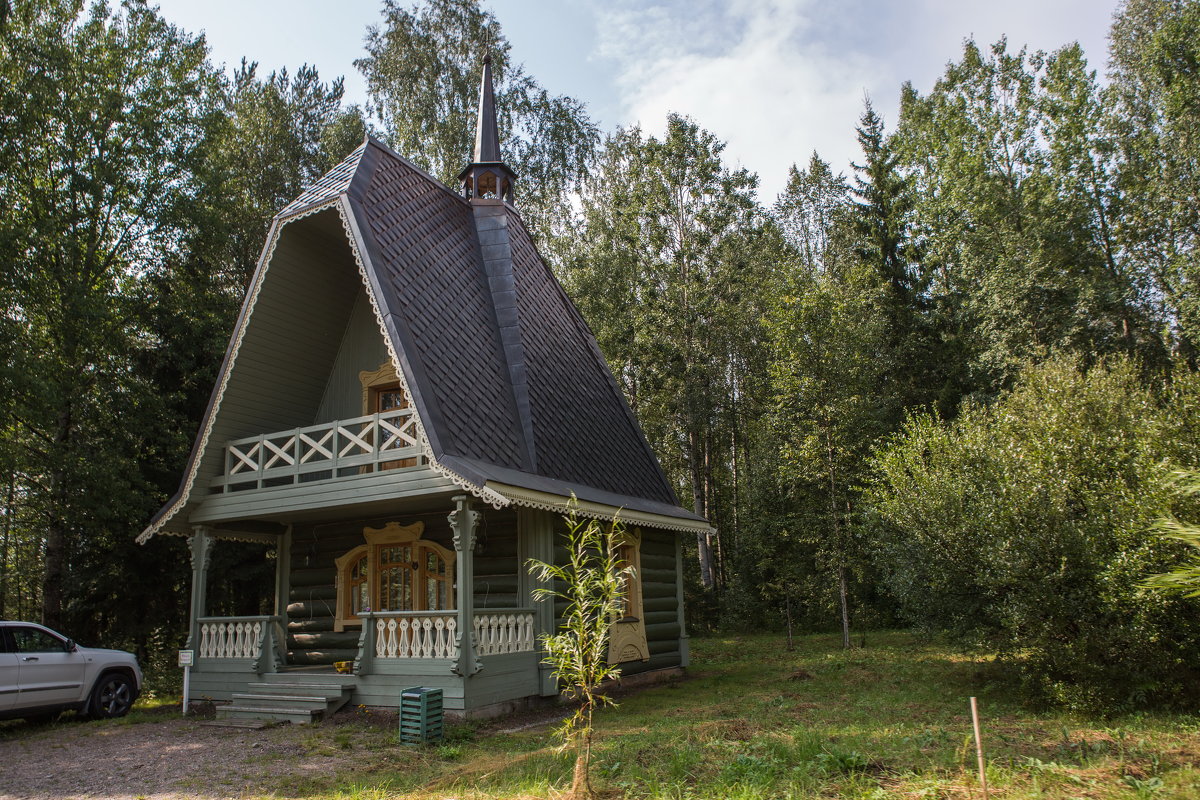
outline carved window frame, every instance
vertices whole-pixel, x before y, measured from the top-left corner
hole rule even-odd
[[[412,407],[411,399],[405,391],[393,363],[389,360],[382,363],[377,369],[360,371],[359,378],[362,389],[362,416],[374,415],[378,395],[386,391],[397,390],[404,393],[405,407]],[[421,462],[419,458],[410,457],[378,463],[377,469],[382,470],[416,466]],[[370,466],[362,468],[362,472],[371,472]]]
[[[353,568],[362,558],[366,557],[367,593],[371,603],[371,610],[380,611],[382,582],[379,568],[381,550],[395,546],[411,544],[416,551],[413,562],[417,564],[414,578],[413,609],[386,609],[410,611],[439,610],[453,611],[456,606],[454,578],[456,552],[423,537],[424,523],[419,521],[408,525],[391,522],[381,528],[363,528],[364,542],[335,559],[337,592],[336,599],[335,631],[343,631],[347,627],[361,625],[361,620],[352,607]],[[427,574],[425,553],[434,552],[446,565],[446,577],[434,576],[433,579],[445,583],[447,604],[446,609],[425,609],[425,597]]]
[[[642,561],[641,557],[642,535],[640,528],[626,530],[616,539],[615,544],[622,567],[632,566],[632,574],[626,574],[621,611],[610,625],[608,659],[610,663],[621,663],[631,661],[647,661],[649,657],[644,611]]]

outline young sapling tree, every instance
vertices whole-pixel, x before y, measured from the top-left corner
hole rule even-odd
[[[616,518],[610,526],[594,519],[582,521],[573,505],[564,519],[567,527],[568,559],[565,564],[557,565],[530,559],[528,564],[532,573],[542,585],[533,592],[537,599],[560,598],[566,602],[562,625],[555,634],[542,634],[539,640],[545,652],[544,662],[553,668],[553,676],[559,680],[565,696],[578,703],[575,711],[555,732],[561,737],[563,750],[574,748],[575,758],[571,797],[581,800],[595,796],[590,781],[590,763],[593,738],[593,717],[595,709],[616,704],[600,691],[601,684],[619,676],[619,667],[608,661],[608,640],[611,624],[619,614],[628,583],[633,579],[633,567],[620,559],[619,546],[624,534],[623,524]]]

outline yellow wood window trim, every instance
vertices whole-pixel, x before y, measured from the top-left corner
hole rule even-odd
[[[618,555],[622,562],[621,566],[632,566],[632,573],[626,576],[621,611],[610,627],[608,659],[610,663],[648,660],[649,656],[644,616],[641,555],[642,531],[636,528],[626,530],[616,541]]]
[[[413,608],[392,610],[425,610],[427,581],[431,579],[444,585],[447,611],[455,608],[454,578],[455,552],[435,542],[423,539],[424,523],[418,522],[407,525],[391,522],[381,528],[363,528],[364,544],[357,546],[335,560],[337,584],[335,631],[343,631],[347,626],[361,625],[361,619],[354,613],[352,569],[364,555],[367,560],[367,592],[371,600],[371,610],[382,611],[382,581],[380,571],[383,550],[410,544],[414,547]],[[445,565],[445,576],[429,573],[426,553],[434,553]]]
[[[364,370],[359,373],[359,378],[362,389],[362,412],[364,416],[374,413],[374,393],[380,389],[393,387],[400,388],[400,381],[394,366],[390,361],[385,361],[377,369],[368,371]]]

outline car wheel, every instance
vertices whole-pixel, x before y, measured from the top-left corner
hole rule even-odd
[[[96,719],[114,718],[124,716],[130,709],[135,699],[133,684],[127,676],[119,673],[110,673],[102,676],[93,689],[88,711],[90,717]]]

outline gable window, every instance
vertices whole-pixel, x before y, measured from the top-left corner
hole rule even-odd
[[[363,611],[432,611],[454,609],[453,578],[455,553],[435,542],[421,538],[425,525],[421,521],[405,527],[393,522],[382,528],[364,528],[365,544],[359,545],[335,560],[337,571],[337,611],[334,630],[361,624],[360,616]]]

